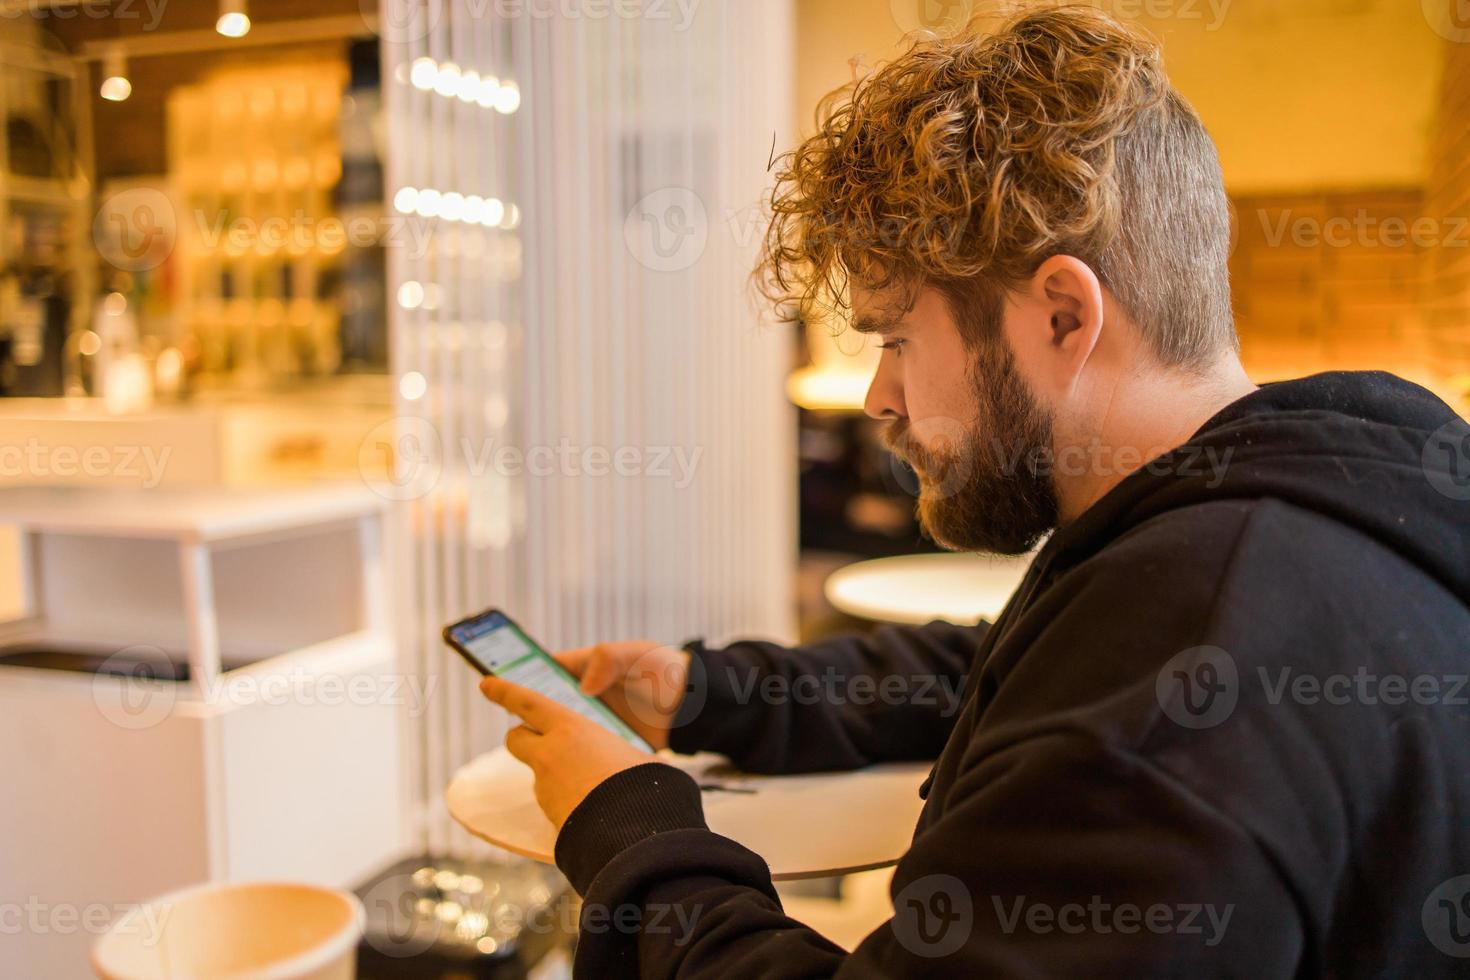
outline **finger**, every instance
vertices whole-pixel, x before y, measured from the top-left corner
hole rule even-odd
[[[534,768],[534,762],[539,756],[539,742],[544,736],[522,724],[512,728],[507,732],[504,743],[507,750],[513,757]]]
[[[480,690],[485,697],[520,718],[532,728],[543,734],[547,734],[556,726],[580,718],[576,713],[537,692],[494,676],[485,676],[480,683]]]
[[[593,647],[593,653],[588,662],[581,680],[581,687],[584,693],[594,696],[600,695],[617,680],[618,666],[610,651],[604,646]]]
[[[552,654],[553,658],[566,669],[575,676],[580,677],[584,674],[587,663],[595,651],[596,646],[591,646],[563,651]]]

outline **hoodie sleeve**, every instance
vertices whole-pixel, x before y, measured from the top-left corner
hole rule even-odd
[[[574,975],[587,978],[864,977],[1198,977],[1287,978],[1295,976],[1305,953],[1303,920],[1275,866],[1249,834],[1152,764],[1077,734],[1050,734],[1029,739],[966,766],[942,814],[920,832],[897,867],[891,892],[896,915],[849,953],[785,914],[760,856],[705,827],[697,787],[682,771],[655,762],[626,771],[600,785],[570,816],[556,844],[558,863],[585,900]]]
[[[747,773],[787,773],[850,769],[878,762],[936,759],[952,731],[966,677],[989,625],[962,626],[936,621],[917,627],[883,626],[868,634],[849,634],[794,649],[762,641],[741,641],[717,650],[695,640],[685,646],[692,654],[689,685],[670,732],[670,747],[681,754],[707,750],[725,755]]]

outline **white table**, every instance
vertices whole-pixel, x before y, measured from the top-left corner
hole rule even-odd
[[[5,855],[3,878],[12,891],[53,907],[85,897],[113,909],[192,881],[291,879],[341,887],[358,882],[404,848],[409,841],[400,764],[404,674],[393,643],[381,499],[360,485],[275,490],[165,487],[150,490],[77,486],[0,488],[0,524],[15,524],[23,544],[24,618],[0,624],[0,641],[12,648],[122,659],[129,671],[60,670],[9,663],[0,678],[0,744],[18,747],[6,756],[6,802],[0,806],[0,840],[25,842]],[[80,930],[36,930],[6,938],[5,976],[84,976],[92,935]],[[132,664],[147,664],[166,679],[186,653],[190,682],[144,679]]]
[[[386,635],[387,588],[382,536],[383,501],[362,487],[352,485],[318,486],[289,489],[179,488],[129,489],[104,487],[32,486],[0,487],[0,523],[17,525],[22,531],[23,600],[28,616],[40,612],[35,561],[42,535],[56,535],[97,539],[166,541],[176,547],[184,613],[188,622],[188,660],[194,686],[202,695],[221,673],[221,654],[212,555],[222,550],[322,532],[338,527],[355,528],[360,536],[364,594],[362,605],[368,628]],[[75,621],[102,618],[105,608],[90,616],[72,615]],[[140,577],[134,566],[119,574],[119,578]],[[74,611],[69,606],[58,619]]]
[[[1011,557],[965,553],[938,553],[894,557],[862,561],[840,568],[828,577],[823,590],[832,606],[849,615],[880,622],[920,625],[938,619],[959,624],[972,624],[996,618],[1023,578],[1035,554]]]
[[[664,752],[660,760],[689,771],[697,780],[756,790],[753,794],[708,790],[703,793],[705,817],[711,829],[748,847],[765,859],[775,880],[823,877],[892,865],[908,849],[922,804],[917,790],[932,767],[930,762],[883,764],[855,771],[788,776],[759,776],[735,773],[723,757],[709,753],[681,756]],[[457,772],[446,793],[450,814],[472,834],[509,851],[545,863],[552,864],[556,832],[534,800],[532,771],[502,748],[481,756]]]

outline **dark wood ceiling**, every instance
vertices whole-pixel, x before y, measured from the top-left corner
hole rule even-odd
[[[97,93],[101,80],[99,63],[88,63],[84,77],[91,99],[95,171],[99,184],[113,178],[161,174],[166,170],[166,102],[170,88],[191,83],[221,66],[267,61],[346,56],[347,40],[342,41],[243,47],[238,51],[222,50],[199,51],[131,58],[127,67],[133,95],[121,104],[102,100]],[[82,4],[43,11],[38,15],[42,25],[68,50],[79,54],[87,43],[140,36],[166,37],[169,32],[212,30],[219,9],[215,0],[116,0],[107,5],[88,0]],[[375,9],[374,0],[250,0],[248,11],[254,25],[352,15]]]
[[[218,15],[218,3],[214,0],[113,0],[105,4],[91,0],[76,5],[43,12],[40,16],[46,29],[59,38],[69,50],[78,51],[83,43],[151,33],[212,28]],[[326,16],[355,15],[376,9],[376,0],[250,0],[248,10],[253,24],[300,20]]]

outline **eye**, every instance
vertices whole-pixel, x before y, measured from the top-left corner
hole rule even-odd
[[[891,350],[895,352],[895,356],[900,356],[902,347],[907,342],[903,339],[894,338],[879,345],[882,350]]]

